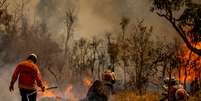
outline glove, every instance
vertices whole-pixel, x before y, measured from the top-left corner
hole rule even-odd
[[[41,88],[42,92],[45,92],[46,88],[44,86]]]
[[[14,86],[11,84],[9,87],[9,91],[11,92],[14,91]]]

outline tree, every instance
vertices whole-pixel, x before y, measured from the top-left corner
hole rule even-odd
[[[113,66],[111,67],[113,72],[114,72],[115,67],[114,69],[115,65],[114,67],[115,63],[117,63],[118,59],[119,48],[117,47],[119,47],[117,43],[118,42],[113,41],[111,38],[111,33],[107,33],[106,35],[107,41],[107,52],[109,56],[110,64]]]
[[[73,26],[75,22],[76,16],[74,13],[74,10],[72,9],[68,9],[68,11],[66,11],[65,19],[66,29],[67,33],[66,31],[65,45],[64,58],[65,61],[67,57],[68,46],[68,43],[71,36],[72,36]]]
[[[130,19],[126,17],[122,17],[120,25],[121,26],[122,34],[121,38],[122,36],[122,38],[120,42],[119,43],[120,48],[123,48],[121,49],[122,53],[120,58],[123,60],[124,75],[124,86],[126,83],[126,71],[127,59],[126,61],[127,56],[125,56],[126,52],[126,48],[129,46],[126,44],[125,43],[125,35],[126,27],[128,26],[129,22]]]
[[[153,28],[152,27],[148,27],[142,23],[144,22],[142,21],[141,21],[131,29],[131,33],[129,33],[129,37],[125,40],[120,51],[121,55],[122,54],[121,52],[126,53],[122,56],[126,56],[126,59],[122,58],[120,58],[124,60],[120,60],[127,63],[122,63],[127,65],[127,72],[130,76],[130,81],[128,86],[132,89],[132,88],[136,89],[140,91],[140,94],[142,94],[142,91],[146,89],[147,85],[147,84],[151,82],[150,79],[152,79],[156,75],[159,70],[158,66],[159,67],[162,67],[163,62],[170,56],[172,52],[169,53],[169,50],[165,48],[165,44],[158,45],[163,42],[160,41],[156,42],[151,39],[151,36]],[[123,51],[121,51],[121,50],[125,50]]]
[[[128,27],[129,22],[129,18],[125,17],[122,17],[121,20],[120,24],[122,31],[122,37],[123,41],[125,37],[125,32],[127,25]]]
[[[183,40],[189,49],[193,52],[199,55],[201,55],[201,49],[197,48],[195,44],[196,43],[201,41],[201,23],[200,25],[201,17],[201,4],[197,4],[195,3],[191,0],[152,0],[152,5],[151,11],[155,12],[157,15],[161,17],[166,19],[172,26]],[[178,15],[179,14],[181,15]]]
[[[25,13],[23,12],[26,10],[23,6],[27,4],[24,4],[23,0],[18,4],[15,6],[17,6],[14,11],[15,12],[10,12],[8,13],[6,0],[0,0],[0,25],[4,27],[0,29],[0,40],[1,38],[0,47],[1,61],[3,61],[3,63],[12,63],[20,60],[26,57],[27,57],[28,54],[33,53],[37,54],[39,58],[38,64],[40,65],[40,70],[41,68],[43,73],[46,69],[51,69],[50,72],[53,68],[53,66],[58,67],[59,67],[57,63],[60,61],[56,59],[55,59],[60,52],[61,54],[61,49],[59,46],[59,44],[52,39],[52,33],[48,32],[47,25],[44,21],[39,22],[39,20],[37,23],[35,22],[32,24],[28,19]],[[50,73],[54,74],[53,72]]]

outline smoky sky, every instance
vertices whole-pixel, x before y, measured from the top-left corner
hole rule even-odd
[[[76,23],[74,30],[75,35],[78,36],[91,37],[91,36],[104,34],[106,32],[114,32],[120,30],[120,26],[119,24],[122,16],[124,16],[130,18],[132,22],[136,22],[142,19],[144,19],[145,24],[149,26],[153,26],[154,28],[154,33],[157,35],[167,35],[171,37],[175,37],[177,35],[174,30],[168,22],[164,19],[159,17],[155,14],[151,12],[150,11],[151,4],[150,0],[23,0],[27,2],[27,7],[26,5],[25,10],[27,10],[28,14],[26,15],[31,15],[30,18],[33,19],[37,18],[47,23],[48,29],[48,30],[56,35],[58,35],[54,37],[59,37],[63,35],[65,33],[64,22],[65,11],[71,8],[75,9],[75,12],[77,16]],[[15,1],[15,2],[20,1],[18,2],[22,1],[20,0]],[[9,2],[14,2],[12,1]]]

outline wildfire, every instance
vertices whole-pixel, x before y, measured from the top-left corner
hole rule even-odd
[[[184,82],[186,78],[186,82],[188,83],[192,82],[195,78],[196,77],[200,77],[201,69],[201,59],[198,55],[194,53],[190,50],[189,50],[185,44],[183,45],[182,46],[182,52],[178,53],[180,54],[179,57],[181,60],[182,58],[182,64],[180,68],[180,75],[179,77],[179,73],[177,77],[181,82]],[[201,42],[199,43],[198,43],[195,45],[194,46],[199,49],[201,49]]]
[[[177,77],[183,84],[185,80],[186,77],[186,82],[188,83],[192,82],[195,78],[196,76],[195,75],[195,71],[189,70],[191,69],[187,67],[187,73],[185,73],[185,69],[186,68],[182,67],[181,66],[180,77],[179,76]],[[187,76],[184,75],[187,74]]]
[[[41,98],[46,97],[57,97],[57,94],[52,90],[45,90],[45,92],[42,92],[40,95]],[[44,81],[45,88],[46,88],[50,87],[48,86],[48,82],[46,81]]]
[[[56,99],[56,101],[66,100],[71,101],[78,101],[80,97],[81,95],[82,97],[81,93],[77,94],[76,95],[77,91],[76,93],[77,90],[75,89],[73,84],[67,84],[63,91],[58,91],[57,89],[51,90],[52,87],[48,86],[48,82],[46,81],[45,80],[44,84],[46,88],[50,88],[48,89],[44,92],[37,93],[39,94],[39,98],[38,100],[49,98],[50,99]],[[92,79],[88,77],[85,77],[82,82],[82,84],[86,87],[83,87],[88,89],[92,84]],[[82,90],[84,89],[79,89]]]
[[[88,77],[86,77],[83,79],[83,83],[85,87],[89,88],[92,84],[92,79]]]
[[[44,97],[56,97],[56,94],[54,92],[50,91],[46,91],[42,93],[41,96]]]

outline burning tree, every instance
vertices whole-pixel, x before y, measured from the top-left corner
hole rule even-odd
[[[200,48],[196,47],[194,43],[199,42],[200,40],[200,32],[201,32],[200,28],[201,26],[199,22],[200,22],[201,15],[201,5],[199,4],[194,3],[193,0],[152,0],[153,8],[152,6],[151,11],[155,12],[157,15],[167,20],[177,32],[179,35],[183,40],[188,48],[193,52],[199,55],[201,55],[201,51]]]
[[[201,17],[201,4],[193,0],[152,0],[152,5],[151,11],[156,13],[159,16],[163,18],[168,21],[177,32],[178,34],[186,44],[181,47],[180,53],[179,51],[177,55],[179,62],[176,63],[180,64],[179,71],[179,80],[184,83],[185,87],[187,82],[188,83],[195,80],[196,77],[200,78],[200,69],[201,71],[200,64],[200,60],[201,50],[200,46],[201,30],[200,31],[201,27],[200,21]]]
[[[201,78],[201,74],[200,76],[201,68],[200,69],[201,64],[200,63],[201,59],[200,61],[200,56],[194,53],[190,50],[188,49],[186,45],[182,45],[180,51],[179,50],[177,55],[179,56],[177,56],[180,62],[180,67],[179,74],[178,78],[180,82],[184,83],[185,87],[187,83],[188,84],[190,84],[191,83],[197,79],[198,79],[198,82]],[[197,45],[197,47],[200,47],[200,45]]]

